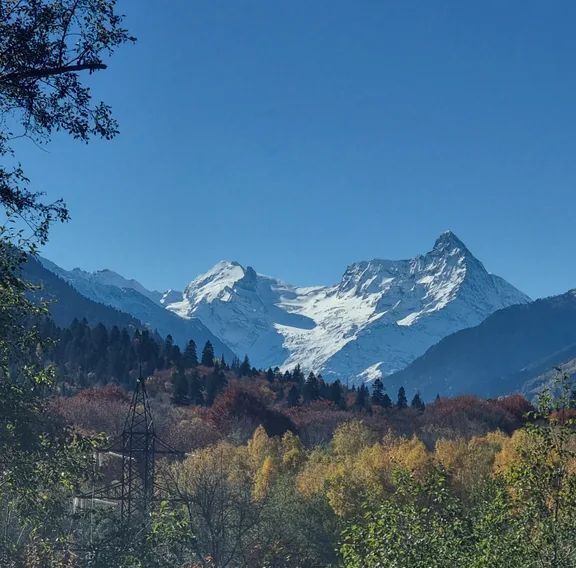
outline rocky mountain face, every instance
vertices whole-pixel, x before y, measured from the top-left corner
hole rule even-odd
[[[431,251],[407,260],[376,260],[358,262],[347,268],[340,282],[334,285],[302,288],[259,274],[253,269],[232,261],[223,261],[189,283],[182,292],[171,290],[164,292],[149,291],[139,283],[108,270],[91,273],[79,269],[65,270],[46,260],[41,260],[44,267],[61,278],[86,298],[129,314],[163,335],[171,334],[182,346],[192,337],[199,345],[209,339],[213,342],[217,354],[223,353],[227,357],[248,355],[255,366],[291,368],[298,364],[306,371],[321,372],[327,380],[338,379],[351,382],[365,382],[402,370],[433,345],[454,332],[475,326],[497,310],[530,301],[528,297],[501,278],[488,273],[482,264],[452,232],[445,232],[437,239]]]
[[[490,274],[453,233],[447,232],[439,237],[430,252],[412,259],[396,261],[382,260],[364,261],[350,265],[337,285],[300,288],[260,274],[235,262],[223,261],[192,281],[185,289],[180,301],[166,303],[167,309],[184,319],[196,317],[238,355],[248,354],[255,365],[265,367],[278,365],[287,368],[300,364],[304,369],[322,372],[325,378],[358,381],[370,380],[402,369],[447,335],[477,325],[493,312],[511,305],[529,303],[529,298],[501,278]]]

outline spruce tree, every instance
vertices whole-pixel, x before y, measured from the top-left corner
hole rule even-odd
[[[210,367],[214,367],[214,349],[212,343],[208,340],[205,345],[202,352],[201,363],[203,366]]]
[[[303,383],[305,378],[304,374],[301,369],[300,365],[298,363],[292,372],[292,379],[294,382]]]
[[[385,408],[392,408],[393,404],[392,401],[387,393],[384,393],[382,399],[382,407]]]
[[[275,376],[274,372],[271,367],[269,367],[266,373],[266,377],[269,382],[272,383],[274,382]]]
[[[196,371],[193,371],[189,379],[188,388],[188,395],[191,403],[195,405],[203,405],[205,401],[204,398],[203,385],[201,380],[199,376]]]
[[[379,406],[383,406],[384,386],[382,381],[379,377],[373,382],[372,395],[372,403]]]
[[[294,384],[289,390],[287,396],[287,404],[289,407],[293,407],[299,405],[300,395],[298,388]]]
[[[249,359],[247,355],[246,354],[239,368],[239,376],[241,377],[250,375],[252,370],[251,365]]]
[[[396,405],[398,409],[403,409],[407,408],[408,405],[404,387],[402,386],[399,388],[397,400],[397,405]]]
[[[340,408],[345,408],[345,401],[342,395],[342,389],[340,381],[336,380],[328,386],[328,399],[336,404]]]
[[[417,392],[414,396],[411,402],[411,407],[414,409],[419,410],[421,411],[425,409],[425,405],[421,398],[419,393]]]
[[[185,367],[188,368],[196,367],[198,364],[197,351],[196,344],[193,339],[190,339],[187,344],[183,356],[183,362]]]
[[[363,409],[369,407],[369,392],[367,387],[363,383],[357,390],[356,397],[354,405],[359,409]]]
[[[173,394],[173,402],[176,404],[186,404],[189,402],[188,395],[188,383],[186,375],[182,369],[179,369],[174,372],[172,376]]]
[[[317,379],[314,373],[310,372],[302,388],[302,394],[304,402],[310,402],[319,399],[319,384]]]

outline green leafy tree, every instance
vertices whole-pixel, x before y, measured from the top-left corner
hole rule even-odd
[[[17,554],[14,548],[27,541],[24,535],[30,536],[28,547],[43,549],[47,558],[61,517],[69,509],[65,494],[75,489],[90,461],[90,442],[77,436],[63,424],[58,423],[46,409],[47,397],[54,380],[53,370],[44,368],[40,357],[46,345],[38,333],[41,318],[47,310],[30,302],[31,286],[21,278],[21,266],[47,240],[51,223],[68,220],[68,210],[62,201],[45,203],[42,193],[32,189],[11,145],[16,138],[27,138],[38,144],[48,143],[54,131],[64,132],[85,142],[94,136],[110,139],[117,133],[117,126],[107,105],[93,102],[89,87],[82,81],[85,74],[107,68],[103,58],[113,53],[117,47],[132,40],[125,29],[112,1],[42,0],[7,0],[0,3],[0,156],[4,165],[0,166],[0,206],[4,209],[0,235],[0,491],[3,510],[11,511],[10,530],[1,530],[6,553]],[[6,554],[0,563],[9,566]]]

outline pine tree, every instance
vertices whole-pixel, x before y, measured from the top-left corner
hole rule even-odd
[[[357,390],[356,397],[354,405],[359,409],[363,409],[369,407],[369,392],[367,387],[363,383]]]
[[[287,405],[290,407],[298,406],[300,398],[300,394],[298,388],[294,384],[289,390],[287,396]]]
[[[385,408],[392,408],[393,404],[392,401],[387,393],[384,393],[382,399],[382,407]]]
[[[340,381],[336,380],[328,386],[328,399],[336,404],[340,408],[345,408],[345,401],[342,395],[342,389]]]
[[[227,383],[225,375],[220,371],[214,372],[207,376],[205,380],[206,382],[206,386],[205,401],[207,406],[211,406],[217,396],[225,387]]]
[[[208,367],[214,367],[214,349],[212,343],[208,340],[205,345],[202,352],[201,365]]]
[[[179,369],[174,372],[172,376],[173,394],[173,400],[175,404],[186,404],[189,402],[188,395],[188,383],[186,375],[182,369]]]
[[[269,382],[272,383],[274,382],[275,376],[274,372],[271,367],[267,370],[266,375],[266,377]]]
[[[193,339],[190,339],[186,346],[183,356],[183,363],[186,368],[196,367],[198,364],[197,351],[196,344]]]
[[[422,411],[425,409],[425,405],[421,398],[419,393],[417,392],[414,396],[411,402],[411,407],[414,409]]]
[[[372,395],[372,403],[379,406],[383,406],[384,388],[383,382],[379,377],[373,382]]]
[[[199,405],[203,405],[205,401],[204,399],[203,386],[202,382],[196,371],[193,371],[189,379],[188,388],[188,393],[189,399],[192,404]]]
[[[241,364],[239,368],[239,377],[248,376],[251,374],[251,365],[249,359],[247,355],[245,355],[244,359]]]
[[[402,386],[398,390],[397,407],[399,409],[403,409],[407,408],[408,405],[404,387]]]
[[[292,379],[294,382],[303,383],[305,378],[304,374],[301,369],[300,365],[298,363],[292,372]]]
[[[314,373],[310,372],[302,388],[302,394],[304,402],[310,402],[319,399],[319,384],[317,379]]]

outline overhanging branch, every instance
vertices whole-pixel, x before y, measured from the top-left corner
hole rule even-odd
[[[13,82],[24,79],[39,78],[86,70],[90,71],[103,70],[107,68],[106,64],[98,63],[91,63],[89,64],[83,64],[63,66],[29,70],[12,73],[6,75],[0,76],[0,83]]]

